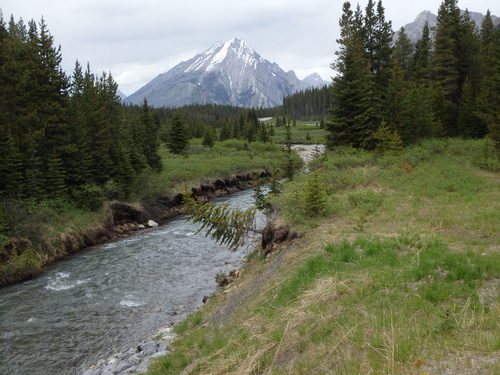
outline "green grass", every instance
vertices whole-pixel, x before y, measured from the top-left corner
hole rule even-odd
[[[251,264],[244,269],[243,276],[227,294],[218,295],[177,329],[180,336],[175,342],[173,353],[155,363],[150,374],[361,374],[417,374],[464,373],[496,373],[500,348],[498,316],[500,309],[498,290],[500,275],[499,233],[500,217],[498,202],[500,191],[499,175],[490,168],[492,161],[481,164],[476,162],[484,147],[484,141],[453,140],[430,140],[408,148],[398,155],[376,156],[368,152],[345,149],[335,150],[312,163],[311,168],[316,171],[330,207],[323,215],[310,218],[303,203],[307,181],[306,176],[299,176],[285,186],[282,194],[275,200],[283,220],[305,231],[305,237],[288,249],[266,259],[252,257]],[[222,322],[215,319],[239,299],[239,307]],[[400,167],[405,162],[412,167],[410,173]]]
[[[273,289],[252,303],[254,309],[247,309],[220,328],[199,328],[201,314],[196,314],[196,324],[189,323],[176,331],[183,335],[174,345],[176,351],[154,364],[150,374],[180,374],[190,363],[198,364],[188,373],[197,374],[211,373],[212,368],[218,373],[241,373],[241,364],[254,354],[258,356],[247,373],[262,372],[300,374],[321,372],[322,365],[335,373],[356,374],[366,371],[387,374],[409,373],[416,370],[415,361],[427,362],[438,352],[445,354],[465,346],[469,349],[493,354],[498,349],[497,341],[490,331],[497,329],[495,308],[480,303],[478,291],[484,281],[500,277],[500,254],[451,253],[443,243],[436,239],[402,235],[391,239],[365,236],[326,245],[319,254],[307,257],[300,265],[288,272],[277,290]],[[280,351],[287,356],[279,361],[272,360]],[[224,361],[231,357],[237,362]],[[274,361],[274,372],[270,368]]]
[[[270,169],[283,167],[285,163],[285,154],[280,146],[266,143],[253,142],[249,144],[240,140],[229,140],[216,143],[214,147],[210,149],[202,146],[200,140],[191,141],[189,154],[185,156],[171,154],[164,148],[160,149],[164,168],[160,174],[146,173],[138,179],[137,186],[133,189],[139,199],[148,198],[160,194],[176,191],[181,191],[188,186],[193,186],[214,178],[226,178],[232,175],[265,168]]]
[[[311,122],[297,121],[297,126],[291,126],[292,143],[315,144],[324,144],[326,141],[326,137],[328,133],[326,129],[320,129],[319,126],[316,126],[316,122]],[[273,143],[283,144],[285,139],[285,126],[279,127],[274,127],[275,134],[271,138]],[[307,139],[308,133],[310,139]]]

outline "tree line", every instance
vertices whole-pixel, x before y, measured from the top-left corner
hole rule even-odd
[[[337,74],[333,82],[328,141],[330,145],[346,145],[374,149],[382,142],[410,144],[427,137],[459,137],[480,138],[488,135],[494,140],[498,151],[500,144],[500,28],[494,28],[489,10],[486,15],[479,31],[466,10],[462,15],[455,0],[444,0],[439,8],[437,26],[432,30],[426,24],[420,39],[413,45],[402,27],[393,43],[392,23],[386,19],[382,1],[369,0],[364,12],[358,6],[354,10],[349,2],[344,2],[340,25],[341,31],[336,61],[331,65]]]
[[[84,69],[77,61],[71,77],[64,73],[61,67],[61,49],[54,46],[54,41],[43,18],[39,23],[32,20],[26,24],[21,19],[16,23],[12,16],[7,24],[0,18],[0,197],[20,198],[79,197],[84,191],[107,188],[118,195],[126,195],[133,179],[144,169],[161,170],[161,163],[157,152],[159,123],[145,103],[140,112],[133,116],[125,116],[120,100],[116,93],[117,85],[110,74],[94,75],[88,66]]]
[[[331,86],[325,86],[318,88],[312,88],[301,91],[286,97],[283,100],[283,107],[282,112],[292,118],[297,119],[318,121],[325,118],[327,116],[331,101]]]
[[[110,73],[94,74],[88,64],[84,67],[77,61],[71,75],[66,74],[61,67],[62,56],[60,47],[56,47],[45,21],[16,21],[11,17],[8,23],[0,19],[0,198],[26,199],[62,198],[84,203],[91,201],[88,196],[104,195],[110,198],[127,198],[134,181],[144,170],[161,171],[162,163],[158,152],[161,141],[174,153],[185,153],[190,138],[204,138],[204,144],[210,146],[216,139],[240,138],[249,141],[268,141],[273,131],[258,121],[259,116],[273,115],[277,109],[246,109],[228,106],[207,105],[190,105],[180,109],[164,108],[152,108],[145,102],[142,106],[122,105],[117,92],[117,85]]]

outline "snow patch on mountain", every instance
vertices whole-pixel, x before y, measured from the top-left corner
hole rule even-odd
[[[293,71],[285,72],[275,63],[270,62],[262,57],[246,42],[238,38],[234,38],[224,43],[218,43],[187,61],[182,62],[165,73],[161,74],[136,92],[128,97],[126,103],[139,104],[146,98],[149,104],[158,107],[164,106],[173,107],[197,103],[201,104],[206,103],[224,104],[248,107],[268,107],[281,105],[283,97],[305,88],[322,86],[326,83],[317,75],[312,75],[303,80],[299,80]]]

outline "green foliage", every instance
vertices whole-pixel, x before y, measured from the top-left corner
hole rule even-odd
[[[202,141],[202,145],[206,147],[213,147],[214,143],[212,136],[212,133],[210,129],[206,129]]]
[[[480,35],[466,10],[461,16],[456,0],[444,0],[440,6],[435,34],[434,49],[428,25],[424,27],[422,37],[416,44],[414,49],[403,28],[391,49],[391,22],[385,20],[384,9],[380,0],[377,4],[370,0],[363,15],[360,8],[353,12],[349,2],[345,2],[340,22],[341,32],[336,61],[331,65],[338,75],[334,80],[332,94],[331,117],[328,125],[330,146],[346,145],[371,149],[377,145],[374,136],[385,121],[391,131],[397,131],[405,146],[426,138],[439,136],[483,138],[488,132],[500,149],[499,123],[500,113],[498,100],[500,88],[497,65],[500,48],[500,31],[493,28],[491,17],[486,15]]]
[[[349,194],[348,199],[351,205],[355,208],[359,209],[363,211],[367,214],[373,214],[376,210],[383,202],[383,195],[379,193],[375,192],[371,190],[366,190],[362,191],[357,191]]]
[[[170,151],[175,154],[183,154],[186,150],[189,142],[187,134],[182,116],[180,112],[176,112],[172,120],[168,137],[167,142],[167,146]]]
[[[323,118],[327,115],[327,111],[330,105],[331,90],[331,86],[324,86],[320,88],[313,88],[298,92],[284,98],[283,99],[283,112],[287,115],[295,119],[314,120],[319,120]],[[281,125],[281,118],[279,122],[278,128]]]
[[[71,193],[72,202],[73,201],[77,207],[90,210],[95,211],[101,208],[104,202],[105,198],[105,189],[99,185],[93,184],[83,184],[78,189],[74,189]],[[111,194],[112,196],[116,196],[118,192],[114,192],[116,193]]]
[[[306,177],[305,192],[305,206],[307,214],[312,217],[319,215],[324,215],[326,207],[324,187],[320,184],[317,172],[312,172]]]
[[[340,22],[341,30],[341,38],[337,41],[340,46],[336,62],[333,66],[339,74],[334,80],[331,115],[331,120],[327,126],[330,133],[328,140],[330,146],[344,145],[358,147],[373,148],[372,134],[378,127],[378,114],[377,104],[379,97],[375,89],[375,82],[370,69],[370,59],[366,57],[363,41],[360,37],[350,7],[347,1],[344,5],[344,12]]]
[[[284,167],[284,176],[289,179],[293,179],[294,173],[295,173],[295,169],[293,160],[292,155],[292,149],[291,128],[289,123],[288,122],[285,126],[286,134],[285,132],[285,137],[284,141],[286,149],[287,157],[286,163]]]
[[[211,202],[201,204],[196,201],[190,193],[184,193],[184,203],[183,212],[187,215],[188,219],[194,223],[200,223],[201,227],[197,231],[198,233],[206,229],[206,236],[209,236],[222,245],[226,245],[233,251],[243,244],[249,230],[255,231],[254,224],[256,208],[252,207],[246,210],[234,209],[227,204],[217,205]]]
[[[373,136],[377,143],[377,145],[375,149],[375,153],[379,154],[388,153],[396,153],[402,150],[402,141],[397,131],[391,131],[383,122],[378,130],[374,134]]]

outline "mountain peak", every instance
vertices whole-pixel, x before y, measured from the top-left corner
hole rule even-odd
[[[227,60],[231,61],[238,60],[243,60],[246,65],[253,65],[255,69],[257,64],[263,60],[257,52],[246,42],[238,37],[237,37],[225,42],[219,42],[214,45],[203,53],[196,56],[194,62],[188,66],[184,72],[187,73],[195,71],[209,71],[216,70],[222,67],[223,63]]]
[[[409,38],[414,42],[415,42],[421,38],[423,28],[426,22],[427,22],[430,28],[435,27],[437,23],[437,16],[430,11],[426,10],[418,14],[418,15],[414,21],[404,26],[405,31]],[[469,15],[475,23],[477,28],[480,28],[484,15],[480,13],[474,12],[469,11]],[[493,22],[495,26],[500,23],[500,19],[493,15],[491,15]],[[460,10],[461,14],[462,14],[466,11]],[[395,38],[397,34],[396,32]]]
[[[322,86],[324,81],[319,82],[320,77],[312,77],[308,80],[299,80],[293,71],[285,72],[278,65],[263,58],[246,42],[237,36],[228,41],[216,43],[212,47],[188,60],[181,63],[157,77],[126,99],[127,103],[141,103],[146,97],[149,104],[158,107],[165,106],[176,107],[188,104],[199,103],[210,103],[241,106],[246,107],[269,107],[281,105],[283,97],[305,88]]]

